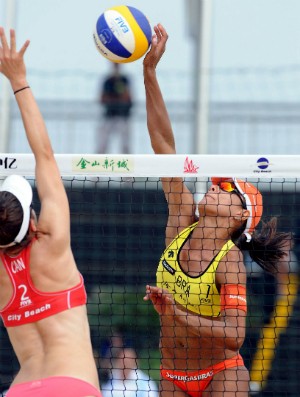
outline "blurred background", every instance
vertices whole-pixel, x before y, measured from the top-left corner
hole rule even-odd
[[[296,0],[189,0],[145,1],[131,0],[129,5],[141,9],[147,16],[152,26],[161,21],[169,35],[167,50],[158,68],[158,76],[175,133],[178,153],[237,154],[257,154],[262,157],[271,154],[299,154],[300,100],[300,52],[298,47],[300,2]],[[163,248],[167,209],[159,181],[112,181],[74,177],[65,179],[72,215],[72,243],[78,265],[86,280],[89,297],[89,311],[93,342],[101,380],[105,380],[111,367],[116,349],[131,346],[138,352],[139,364],[155,381],[159,381],[158,319],[152,307],[142,301],[145,284],[155,282],[156,266]],[[97,19],[104,10],[118,4],[107,0],[0,0],[0,26],[16,28],[19,48],[27,38],[32,41],[26,55],[28,78],[44,115],[55,153],[98,153],[104,114],[101,98],[104,81],[112,71],[112,65],[97,52],[92,36]],[[300,345],[299,341],[300,309],[298,282],[299,264],[299,180],[269,180],[269,188],[264,193],[266,216],[279,216],[281,230],[294,232],[295,244],[283,282],[263,273],[247,257],[249,308],[247,336],[242,353],[255,382],[252,394],[259,396],[298,396],[300,384],[299,369]],[[129,81],[131,97],[129,153],[152,153],[147,131],[142,63],[141,59],[133,63],[122,65],[121,70]],[[0,78],[0,152],[27,153],[29,149],[10,87]],[[9,384],[18,366],[8,343],[5,329],[1,326],[0,384],[3,389]],[[122,153],[122,138],[112,132],[106,153]],[[258,344],[264,340],[265,350]],[[38,206],[36,194],[34,204]]]
[[[159,22],[163,23],[169,34],[167,50],[158,68],[158,75],[171,117],[178,144],[177,149],[179,153],[249,153],[298,154],[297,139],[299,124],[300,74],[300,53],[297,44],[300,4],[298,0],[289,0],[288,4],[283,0],[203,0],[145,1],[131,0],[130,5],[141,9],[148,18],[152,27]],[[19,46],[27,39],[32,40],[26,56],[29,79],[41,106],[57,153],[83,152],[96,153],[103,112],[98,100],[102,83],[111,70],[111,64],[99,54],[93,41],[92,34],[98,18],[105,9],[118,4],[109,0],[89,0],[87,4],[82,0],[43,0],[0,0],[0,25],[16,28]],[[123,65],[122,70],[131,81],[132,97],[130,151],[134,153],[151,153],[146,127],[142,63],[142,59],[131,64]],[[0,80],[1,104],[1,151],[27,152],[28,148],[19,131],[20,127],[18,114],[11,99],[11,94]],[[120,151],[118,138],[113,136],[108,151],[112,153]]]

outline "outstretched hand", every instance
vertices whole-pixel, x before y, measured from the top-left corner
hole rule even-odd
[[[166,31],[162,25],[159,24],[155,26],[154,25],[154,29],[155,33],[152,38],[152,40],[151,47],[149,51],[146,55],[143,62],[145,68],[146,67],[151,67],[155,69],[157,65],[165,51],[166,47],[166,43],[168,39],[168,35]]]
[[[175,311],[176,307],[175,302],[172,295],[168,290],[153,286],[146,285],[146,294],[143,299],[146,301],[151,300],[155,309],[158,313],[158,314],[163,315],[171,316],[175,315]]]
[[[14,30],[10,30],[10,45],[8,42],[3,28],[0,26],[0,39],[1,43],[0,48],[0,72],[10,80],[11,84],[16,88],[18,88],[24,84],[26,80],[26,69],[24,61],[24,55],[30,43],[28,39],[19,51],[16,50],[16,36]]]

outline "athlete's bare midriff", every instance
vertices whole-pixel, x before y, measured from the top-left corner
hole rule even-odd
[[[235,356],[239,352],[223,348],[225,344],[224,338],[202,338],[188,327],[183,327],[182,325],[178,325],[161,315],[161,322],[160,345],[162,367],[166,369],[173,369],[185,371],[201,370],[224,360]],[[217,318],[214,318],[214,321],[221,321]]]

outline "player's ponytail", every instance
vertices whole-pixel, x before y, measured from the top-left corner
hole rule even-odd
[[[232,236],[232,240],[238,248],[239,248],[243,251],[248,251],[251,258],[254,261],[265,270],[271,273],[277,272],[278,268],[278,263],[286,254],[286,249],[288,241],[291,241],[292,237],[291,233],[279,232],[277,230],[277,218],[273,217],[268,222],[262,222],[262,226],[260,231],[256,230],[253,232],[251,240],[248,243],[246,237],[243,233],[244,226],[236,231]]]

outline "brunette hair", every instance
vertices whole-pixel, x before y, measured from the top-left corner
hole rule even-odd
[[[2,191],[0,194],[0,245],[6,245],[12,243],[19,232],[22,224],[23,218],[23,210],[21,205],[18,199],[10,192]],[[28,231],[26,235],[20,244],[21,245],[27,245],[29,241],[28,238]]]
[[[268,222],[262,222],[262,226],[260,231],[256,230],[252,233],[252,238],[249,243],[243,233],[245,229],[245,223],[237,230],[232,234],[232,240],[238,248],[239,248],[243,251],[248,251],[251,258],[254,261],[263,269],[273,274],[278,271],[278,263],[286,254],[286,249],[288,245],[292,240],[292,234],[284,232],[277,232],[277,217],[272,217]]]

